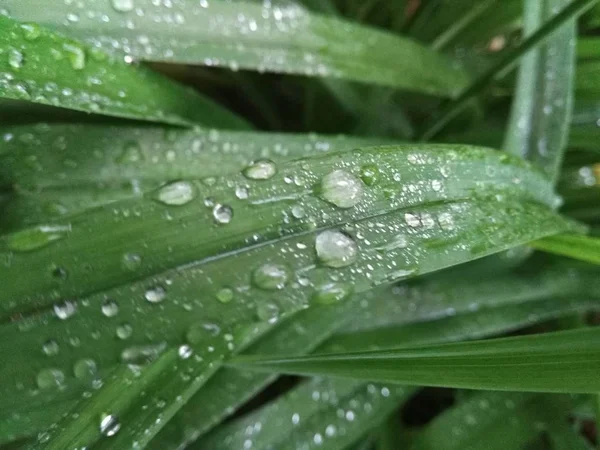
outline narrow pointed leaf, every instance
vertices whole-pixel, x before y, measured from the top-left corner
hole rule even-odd
[[[0,14],[0,97],[28,101],[93,113],[157,122],[184,125],[194,124],[227,128],[247,128],[246,123],[228,111],[188,89],[184,88],[145,68],[129,66],[123,59],[110,56],[102,50],[88,46],[32,23],[19,23]]]
[[[347,377],[383,382],[391,382],[414,385],[457,387],[473,389],[509,390],[524,391],[594,393],[600,391],[600,382],[596,375],[600,367],[600,329],[583,329],[573,331],[463,343],[382,351],[281,359],[250,357],[234,359],[237,363],[266,370],[303,374],[316,374]]]
[[[530,243],[530,245],[536,249],[551,253],[562,255],[596,264],[600,264],[600,239],[581,235],[571,234],[561,234]]]
[[[467,78],[464,72],[454,66],[444,57],[411,40],[343,20],[310,13],[297,5],[285,6],[247,2],[210,1],[191,4],[171,3],[167,4],[143,0],[127,11],[115,10],[108,1],[99,4],[93,0],[71,3],[58,3],[52,8],[46,8],[43,0],[28,1],[8,0],[3,5],[13,17],[39,22],[109,50],[115,47],[141,60],[197,64],[283,73],[335,77],[450,97],[465,86]],[[74,22],[65,22],[66,15],[74,15],[80,19]]]

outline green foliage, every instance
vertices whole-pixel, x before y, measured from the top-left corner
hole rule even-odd
[[[600,11],[595,0],[260,1],[256,0],[3,0],[0,5],[0,420],[0,448],[70,449],[380,449],[590,449],[598,390],[598,282],[600,203],[599,118]],[[280,376],[281,372],[301,374],[301,379]]]

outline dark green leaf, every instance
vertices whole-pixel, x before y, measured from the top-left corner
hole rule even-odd
[[[552,236],[541,240],[532,242],[530,245],[536,249],[585,261],[595,264],[600,264],[600,239],[574,234],[562,234],[560,235]]]

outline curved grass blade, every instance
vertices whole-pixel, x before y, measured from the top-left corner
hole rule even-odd
[[[108,2],[100,3],[90,0],[73,3],[58,3],[52,8],[46,8],[44,0],[5,0],[3,5],[13,17],[41,23],[98,46],[108,51],[124,51],[137,59],[148,61],[159,61],[229,67],[233,70],[243,69],[324,77],[332,77],[386,86],[448,97],[454,96],[468,82],[465,73],[444,57],[411,40],[339,19],[310,13],[297,5],[283,6],[266,3],[212,1],[192,4],[172,3],[167,4],[144,0],[137,1],[134,8],[114,10]],[[64,21],[69,17],[78,17],[77,21]]]
[[[530,243],[533,248],[547,252],[585,261],[595,264],[600,264],[600,239],[581,235],[571,234],[562,234],[554,236],[548,237],[541,240]]]
[[[410,450],[500,450],[521,448],[543,432],[544,428],[548,428],[558,422],[566,421],[567,412],[574,407],[574,403],[568,396],[496,392],[482,392],[474,394],[464,402],[450,409],[437,418],[421,432],[416,434]]]
[[[122,60],[111,56],[98,48],[86,46],[76,41],[32,23],[20,23],[0,15],[0,97],[39,103],[87,112],[148,121],[182,125],[194,124],[227,128],[248,128],[247,123],[225,109],[193,92],[178,85],[143,67],[132,67]]]
[[[260,369],[299,374],[316,374],[364,379],[373,381],[401,383],[411,385],[437,386],[479,389],[575,393],[595,393],[600,391],[600,382],[595,375],[600,367],[600,352],[596,346],[600,341],[600,330],[592,328],[572,331],[462,343],[381,351],[280,359],[264,357],[237,357],[232,363]]]
[[[41,405],[76,397],[88,383],[71,376],[78,361],[92,359],[99,377],[120,363],[147,359],[166,349],[181,346],[185,335],[190,343],[205,341],[210,332],[219,332],[223,340],[238,326],[272,322],[309,306],[339,301],[352,292],[359,293],[399,279],[471,260],[547,235],[565,231],[572,226],[542,204],[556,201],[549,183],[526,164],[489,150],[429,145],[369,148],[353,152],[333,153],[274,166],[262,163],[251,167],[243,174],[224,177],[204,184],[178,181],[141,199],[116,203],[67,219],[2,236],[5,288],[0,299],[7,320],[0,328],[1,341],[11,345],[0,345],[1,371],[4,409],[17,412],[29,392],[19,390],[20,382],[36,390]],[[138,439],[137,430],[146,429],[145,441],[162,429],[161,410],[153,409],[143,416],[134,416],[118,438],[121,448],[128,448]],[[359,186],[355,207],[341,208],[336,204],[349,205],[323,182],[334,176],[349,177],[352,186]],[[161,383],[170,395],[164,399],[170,416],[180,407],[172,383]],[[177,379],[182,394],[188,399],[202,383]],[[328,252],[330,239],[342,243],[342,254]],[[278,267],[277,284],[271,285],[271,265]],[[249,195],[235,195],[241,185]],[[496,168],[493,177],[485,172],[491,166]],[[214,361],[226,355],[214,352]],[[475,187],[483,197],[471,195]]]
[[[575,45],[577,32],[575,19],[563,25],[543,44],[523,57],[519,70],[517,85],[508,129],[505,136],[504,149],[531,161],[543,170],[551,179],[557,180],[567,142],[572,113],[574,80],[576,59],[575,54]],[[545,21],[551,20],[557,10],[569,4],[567,0],[538,0],[525,3],[524,24],[525,35],[531,35],[542,26]]]
[[[470,100],[493,82],[507,74],[512,69],[519,59],[545,41],[558,29],[566,23],[582,14],[594,5],[598,0],[575,0],[570,3],[557,14],[517,47],[509,51],[480,76],[456,98],[448,103],[425,127],[420,137],[421,140],[430,140],[437,134],[458,114],[467,106]]]

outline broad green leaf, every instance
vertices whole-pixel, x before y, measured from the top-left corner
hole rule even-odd
[[[539,47],[525,55],[521,61],[516,89],[510,119],[505,138],[504,149],[531,161],[539,167],[552,179],[557,180],[567,142],[572,112],[575,65],[576,61],[574,44],[577,32],[575,19],[563,25]],[[536,0],[525,2],[524,23],[524,34],[531,37],[546,22],[552,19],[560,9],[568,5],[570,0]]]
[[[39,22],[110,51],[116,49],[128,53],[138,60],[160,61],[228,67],[234,70],[242,69],[341,78],[448,97],[452,97],[465,86],[467,78],[464,72],[454,66],[444,57],[411,40],[339,19],[310,13],[297,5],[280,6],[269,3],[210,1],[192,4],[179,2],[160,3],[149,0],[138,0],[132,8],[111,7],[110,1],[99,3],[92,0],[70,3],[58,2],[48,9],[44,0],[5,0],[3,5],[12,17]],[[77,21],[64,21],[67,16],[77,17]]]
[[[541,240],[532,242],[530,245],[536,249],[585,261],[595,264],[600,264],[600,239],[574,234],[562,234],[560,235],[552,236]]]
[[[228,111],[188,89],[182,87],[143,67],[133,67],[123,60],[109,55],[96,47],[87,46],[67,37],[40,27],[34,23],[20,23],[0,15],[0,97],[22,100],[88,112],[149,121],[183,125],[194,124],[227,128],[247,128],[246,123]],[[27,9],[33,11],[30,4]]]
[[[448,102],[434,118],[425,126],[421,136],[421,140],[429,140],[442,130],[456,115],[462,111],[471,100],[494,81],[502,77],[512,70],[520,58],[544,42],[558,29],[566,23],[582,14],[599,0],[573,0],[518,46],[508,51],[493,64],[489,69],[485,71],[454,99]]]
[[[456,387],[474,389],[530,391],[576,393],[594,393],[600,391],[600,382],[596,375],[600,365],[600,351],[595,347],[600,339],[600,330],[592,328],[561,332],[451,344],[401,348],[378,351],[322,355],[295,358],[239,357],[232,361],[239,366],[289,373],[338,376],[382,382],[390,382],[413,385]]]
[[[481,392],[473,395],[467,400],[448,410],[438,417],[421,432],[416,435],[410,450],[494,450],[519,449],[539,435],[552,424],[565,421],[569,408],[573,408],[573,403],[567,396],[496,392]]]
[[[121,361],[146,360],[170,348],[182,346],[184,335],[193,344],[222,329],[219,339],[236,336],[235,327],[273,321],[311,305],[339,301],[353,291],[358,294],[379,285],[471,260],[547,235],[564,231],[572,227],[541,203],[554,203],[550,184],[526,164],[498,153],[480,149],[428,145],[372,148],[348,153],[334,153],[273,166],[264,162],[249,167],[244,174],[223,177],[206,183],[174,182],[140,199],[118,202],[75,216],[2,236],[3,288],[1,301],[5,317],[14,319],[0,327],[1,348],[4,409],[16,412],[32,406],[19,386],[39,387],[38,404],[47,405],[75,398],[89,382],[79,382],[72,374],[78,361],[92,359],[100,377]],[[166,422],[158,420],[162,410],[153,409],[129,421],[133,431],[118,435],[123,448],[128,448],[136,438],[137,425],[147,430],[145,441],[158,432]],[[166,384],[165,410],[173,414],[182,406],[170,384]],[[200,385],[192,379],[180,391],[188,399]],[[353,195],[333,189],[340,178]],[[214,352],[215,362],[228,353]],[[247,189],[247,195],[240,195],[238,187]],[[482,197],[471,195],[476,187]],[[63,384],[62,391],[51,388]]]

